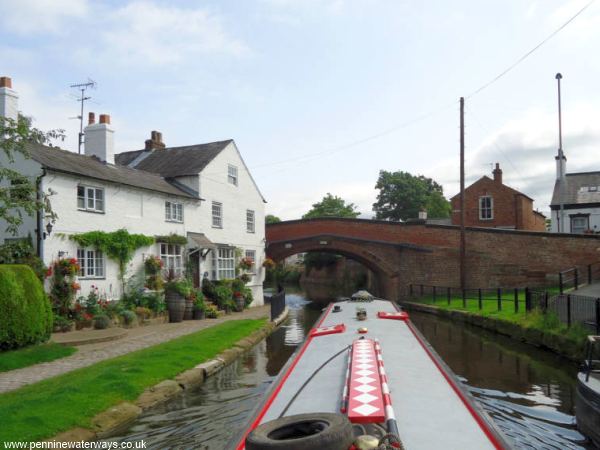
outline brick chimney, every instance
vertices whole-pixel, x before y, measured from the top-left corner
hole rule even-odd
[[[0,117],[3,117],[15,120],[15,122],[18,118],[18,96],[16,92],[12,88],[12,81],[10,77],[0,77]]]
[[[496,163],[495,169],[493,171],[493,178],[496,183],[501,184],[502,184],[502,171],[499,166],[499,163]]]
[[[88,156],[95,156],[101,160],[114,165],[114,131],[110,126],[110,115],[102,114],[99,117],[99,123],[95,123],[95,113],[89,113],[88,120],[88,125],[84,128],[85,142],[85,154]]]
[[[157,131],[151,131],[151,138],[145,141],[145,150],[148,151],[159,149],[163,149],[167,146],[162,142],[162,133]]]

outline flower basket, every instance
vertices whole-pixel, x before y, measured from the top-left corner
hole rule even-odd
[[[263,262],[262,266],[267,269],[272,269],[275,267],[276,263],[270,258],[266,258]]]
[[[239,262],[238,267],[242,270],[251,270],[253,266],[254,262],[252,258],[244,257]]]

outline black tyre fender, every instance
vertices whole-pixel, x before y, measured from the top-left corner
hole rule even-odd
[[[346,416],[340,414],[326,413],[311,413],[289,416],[273,420],[260,425],[246,437],[245,450],[311,450],[315,449],[338,450],[348,450],[354,441],[352,425]]]

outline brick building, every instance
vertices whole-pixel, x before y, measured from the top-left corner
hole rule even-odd
[[[546,231],[545,216],[539,212],[533,210],[533,199],[522,193],[502,183],[502,171],[497,162],[492,179],[487,176],[482,177],[465,189],[465,225],[469,226],[538,231]],[[452,225],[460,225],[460,193],[451,198],[452,210]]]

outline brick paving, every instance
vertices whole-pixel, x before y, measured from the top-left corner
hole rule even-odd
[[[78,346],[78,351],[71,356],[50,362],[42,363],[16,370],[0,373],[0,393],[8,392],[33,383],[91,365],[101,361],[119,356],[164,342],[232,320],[247,319],[256,319],[270,316],[270,305],[266,305],[248,309],[243,312],[222,316],[217,319],[208,319],[197,321],[184,321],[180,323],[167,323],[140,327],[129,329],[127,335],[120,340]]]

